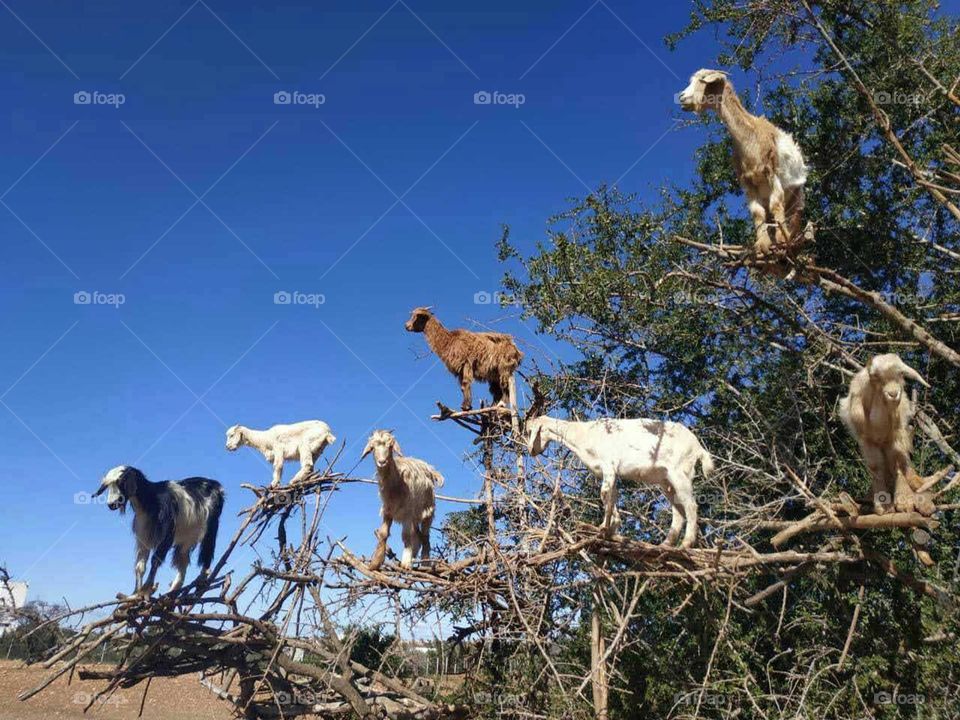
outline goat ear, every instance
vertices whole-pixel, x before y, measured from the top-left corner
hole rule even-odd
[[[919,383],[925,387],[930,389],[930,386],[920,374],[914,369],[901,360],[899,361],[900,368],[905,376]]]
[[[709,84],[718,81],[727,79],[727,73],[715,70],[710,70],[705,72],[701,75],[701,79],[705,84]]]
[[[372,440],[369,440],[366,445],[361,455],[361,460],[363,459],[372,452],[373,448],[372,444]]]
[[[105,484],[101,483],[101,484],[97,490],[93,493],[92,497],[97,497],[101,495],[106,489],[107,487]]]

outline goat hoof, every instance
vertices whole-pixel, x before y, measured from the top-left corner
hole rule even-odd
[[[936,507],[928,493],[914,495],[914,502],[915,510],[919,513],[925,516],[930,516],[934,514],[936,510]]]
[[[895,497],[894,503],[895,511],[905,513],[913,512],[915,508],[914,497],[912,494],[900,494]]]

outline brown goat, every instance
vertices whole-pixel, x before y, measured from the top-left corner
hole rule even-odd
[[[783,244],[795,241],[801,231],[805,184],[808,172],[801,150],[790,134],[778,128],[764,117],[752,115],[743,106],[725,72],[701,68],[691,77],[689,85],[677,97],[683,109],[698,113],[713,109],[728,128],[733,144],[733,164],[738,179],[747,197],[749,210],[755,226],[757,252],[764,253],[772,249],[768,223],[772,222],[776,242]]]
[[[519,366],[522,356],[510,335],[491,332],[474,332],[463,329],[448,330],[438,321],[427,306],[413,309],[411,316],[405,324],[406,331],[424,333],[431,349],[444,363],[448,370],[458,378],[463,395],[462,410],[469,410],[472,406],[472,385],[474,381],[487,382],[495,404],[505,404],[511,400],[515,403],[515,398],[511,397],[514,373]]]

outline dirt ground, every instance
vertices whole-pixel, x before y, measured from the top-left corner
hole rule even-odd
[[[137,717],[144,686],[118,691],[105,705],[95,705],[84,715],[83,710],[93,693],[103,685],[103,681],[81,681],[76,678],[68,686],[65,676],[26,702],[19,701],[16,696],[22,691],[34,687],[42,681],[48,671],[38,667],[23,667],[20,662],[0,661],[0,720],[125,720]],[[176,678],[160,678],[152,680],[144,707],[143,720],[229,720],[232,716],[227,703],[218,699],[199,684],[195,675]]]

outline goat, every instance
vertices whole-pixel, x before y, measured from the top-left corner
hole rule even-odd
[[[428,559],[430,554],[430,531],[435,511],[434,487],[442,487],[445,479],[434,467],[419,459],[403,456],[399,444],[391,432],[386,430],[376,430],[371,435],[362,453],[361,460],[372,452],[374,457],[381,507],[382,524],[375,533],[378,544],[370,563],[369,568],[375,570],[382,565],[386,551],[386,543],[394,519],[402,524],[402,537],[404,545],[401,567],[411,568],[412,560],[419,550],[421,559]]]
[[[756,250],[764,254],[771,249],[770,235],[767,223],[772,220],[777,244],[792,242],[800,234],[804,202],[804,188],[808,172],[801,150],[790,134],[778,128],[764,117],[752,115],[743,107],[726,73],[716,70],[702,69],[694,73],[687,87],[678,94],[678,101],[684,110],[698,113],[713,109],[728,128],[733,144],[733,164],[738,180],[748,198],[748,207],[755,226]]]
[[[487,381],[495,405],[502,405],[509,401],[516,403],[514,375],[523,357],[510,335],[491,332],[474,332],[463,329],[447,330],[432,313],[430,307],[419,307],[414,309],[404,328],[410,332],[424,333],[431,350],[440,358],[451,373],[458,378],[463,396],[461,408],[469,411],[472,406],[472,382],[477,381]]]
[[[121,464],[105,474],[94,497],[106,492],[108,509],[125,513],[128,501],[134,510],[133,530],[136,540],[135,587],[132,596],[153,594],[156,573],[170,549],[174,549],[173,564],[176,569],[176,575],[169,589],[170,593],[176,592],[182,586],[191,551],[196,545],[200,545],[197,562],[201,569],[200,578],[207,576],[215,551],[217,533],[225,496],[222,486],[214,480],[200,477],[193,477],[178,481],[151,482],[136,468]],[[152,550],[152,555],[149,573],[145,583],[142,577]]]
[[[303,479],[313,472],[315,463],[325,448],[337,440],[326,423],[318,420],[310,420],[291,424],[277,424],[266,430],[254,430],[241,425],[235,425],[226,430],[226,450],[235,451],[241,445],[247,445],[260,451],[273,468],[272,486],[280,485],[284,461],[300,459],[301,468],[290,481],[290,485]]]
[[[863,368],[856,373],[850,382],[848,395],[840,400],[838,412],[840,419],[856,441],[872,478],[873,502],[875,514],[886,514],[892,502],[898,512],[907,512],[916,509],[927,514],[934,512],[930,498],[913,492],[922,482],[913,469],[910,458],[913,446],[913,429],[911,423],[916,411],[915,401],[909,398],[905,390],[905,379],[909,378],[929,388],[928,384],[918,372],[904,362],[898,355],[891,353],[871,357]]]
[[[694,434],[682,424],[648,419],[602,419],[584,422],[566,421],[541,415],[528,421],[526,426],[528,450],[532,456],[540,455],[552,441],[560,442],[571,450],[595,477],[601,478],[601,499],[604,509],[602,528],[605,535],[612,536],[621,521],[617,507],[617,480],[660,486],[670,504],[672,512],[672,523],[663,544],[670,545],[676,542],[685,521],[686,525],[681,547],[692,547],[697,534],[697,505],[693,493],[693,479],[698,461],[705,478],[714,471],[713,459]]]

